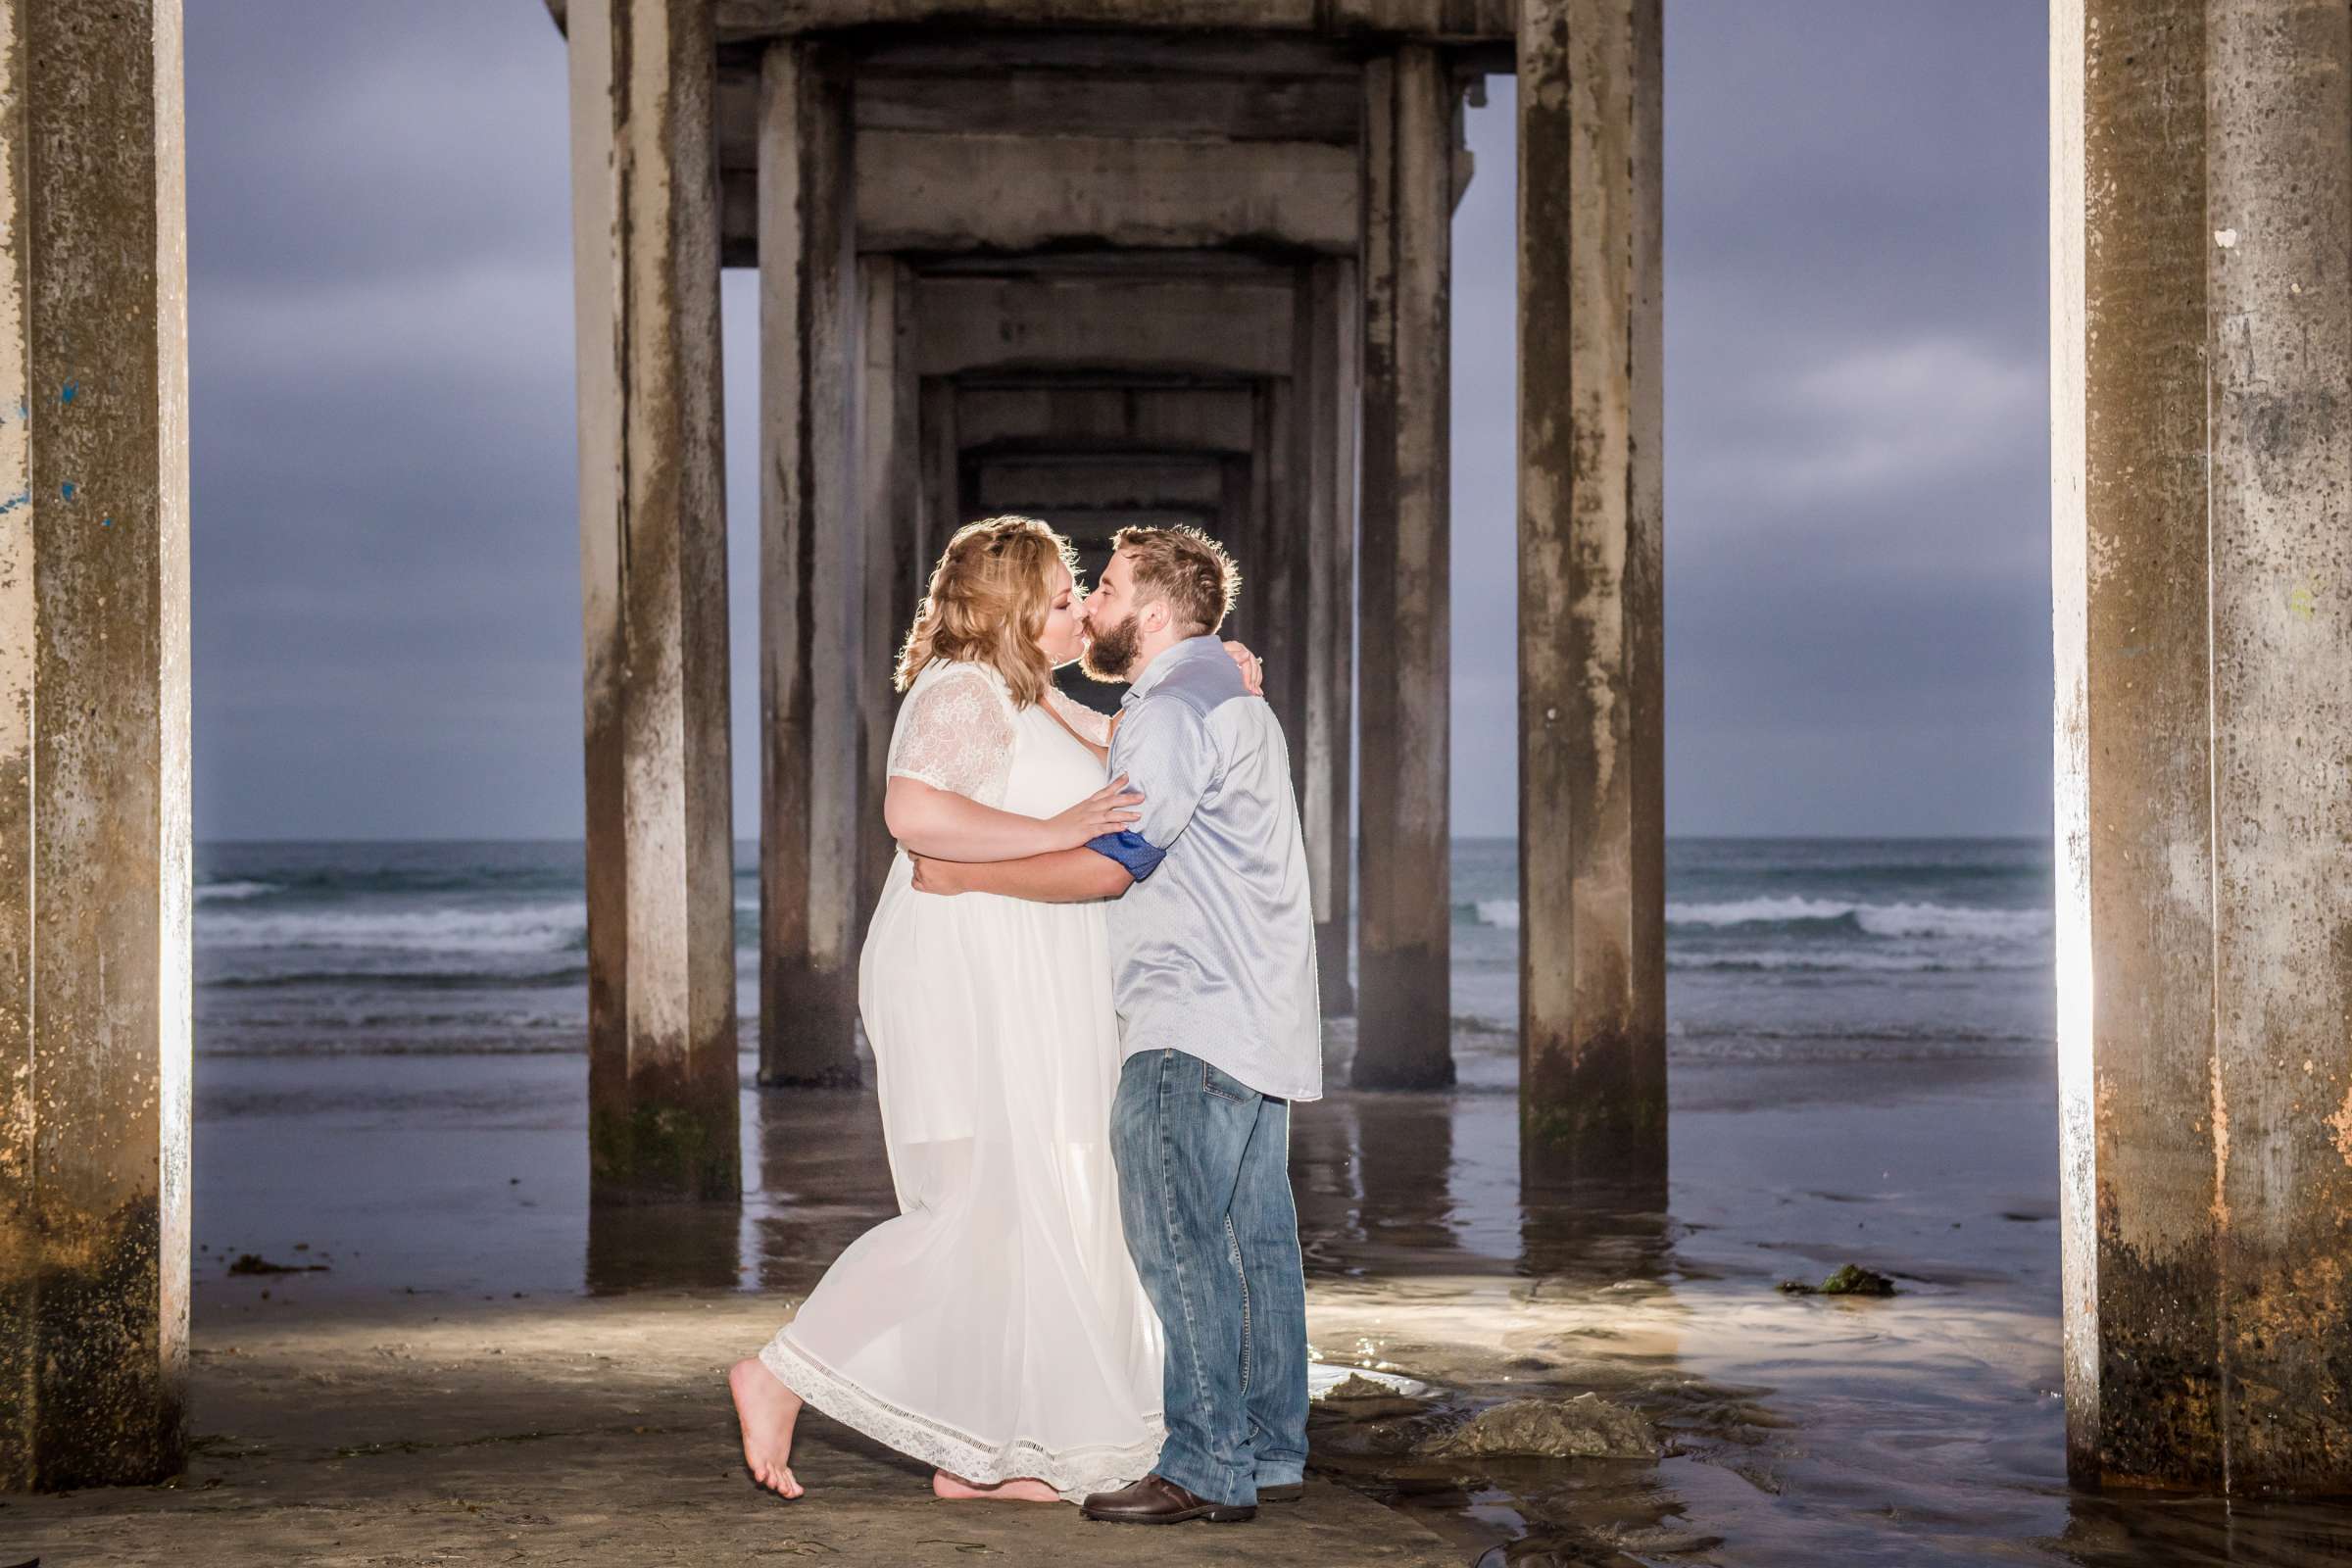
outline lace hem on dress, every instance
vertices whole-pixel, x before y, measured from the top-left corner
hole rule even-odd
[[[764,1366],[808,1404],[876,1441],[965,1481],[983,1486],[1028,1476],[1045,1481],[1066,1501],[1079,1502],[1092,1493],[1118,1489],[1149,1474],[1164,1443],[1164,1422],[1158,1411],[1146,1415],[1147,1440],[1130,1446],[1098,1445],[1054,1451],[1027,1438],[992,1445],[950,1426],[889,1403],[823,1364],[791,1341],[788,1324],[759,1353]]]

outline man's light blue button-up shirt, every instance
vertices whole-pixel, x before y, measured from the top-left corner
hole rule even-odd
[[[1111,775],[1125,774],[1145,798],[1134,828],[1089,845],[1126,866],[1136,883],[1108,911],[1123,1055],[1169,1047],[1189,1053],[1265,1095],[1295,1101],[1320,1099],[1322,1089],[1319,1002],[1305,853],[1285,738],[1268,703],[1248,693],[1240,671],[1215,637],[1202,635],[1177,644],[1155,657],[1130,685],[1110,755]]]

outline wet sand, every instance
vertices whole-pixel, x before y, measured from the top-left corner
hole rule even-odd
[[[1459,1560],[1434,1535],[1399,1529],[1376,1502],[1327,1484],[1253,1524],[1149,1531],[1090,1524],[1064,1505],[934,1502],[927,1469],[829,1423],[811,1422],[794,1456],[807,1495],[791,1503],[759,1491],[746,1477],[722,1380],[739,1346],[768,1333],[769,1308],[745,1294],[647,1293],[459,1301],[308,1299],[202,1335],[193,1369],[201,1437],[188,1471],[172,1485],[6,1500],[0,1522],[1,1561],[186,1568],[288,1562],[323,1564],[750,1564],[805,1557],[840,1563],[935,1565],[985,1559],[1046,1565],[1225,1564],[1238,1530],[1279,1561],[1362,1561],[1399,1568],[1437,1568]]]
[[[811,1502],[771,1505],[742,1477],[719,1373],[762,1341],[844,1243],[889,1211],[891,1190],[871,1099],[853,1092],[744,1095],[747,1200],[742,1211],[588,1212],[582,1065],[576,1056],[447,1055],[201,1059],[198,1069],[195,1463],[181,1488],[12,1500],[0,1514],[0,1545],[32,1544],[54,1561],[209,1561],[205,1547],[330,1561],[565,1560],[741,1560],[783,1553],[894,1563],[986,1554],[1110,1563],[1110,1540],[1142,1533],[1166,1563],[1242,1549],[1264,1562],[2325,1563],[2352,1548],[2352,1508],[2077,1496],[2063,1485],[2054,1088],[2046,1059],[1853,1060],[1743,1065],[1675,1061],[1672,1180],[1666,1193],[1592,1192],[1533,1207],[1520,1201],[1507,1038],[1462,1037],[1463,1088],[1446,1095],[1335,1096],[1298,1111],[1292,1153],[1309,1272],[1309,1333],[1326,1382],[1350,1365],[1420,1380],[1426,1396],[1317,1407],[1315,1471],[1353,1490],[1230,1540],[1203,1527],[1138,1533],[928,1501],[919,1471],[817,1416],[808,1422]],[[1592,1393],[1641,1413],[1662,1446],[1657,1459],[1431,1458],[1414,1450],[1499,1400]],[[1888,1299],[1786,1297],[1775,1287],[1850,1261],[1894,1277]],[[322,1272],[229,1275],[243,1252]]]

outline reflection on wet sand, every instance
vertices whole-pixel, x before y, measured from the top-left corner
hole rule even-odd
[[[585,1281],[589,1295],[613,1295],[641,1289],[727,1290],[736,1287],[741,1266],[740,1222],[737,1213],[711,1205],[688,1203],[615,1204],[591,1201],[588,1211]]]
[[[1491,1547],[1531,1563],[1555,1550],[1601,1548],[1609,1561],[1616,1542],[1668,1550],[1702,1548],[1705,1541],[1677,1525],[1678,1503],[1646,1460],[1493,1457],[1471,1461],[1427,1453],[1477,1409],[1521,1397],[1594,1394],[1619,1403],[1674,1365],[1679,1314],[1668,1289],[1670,1228],[1660,1185],[1593,1186],[1521,1199],[1512,1097],[1467,1089],[1447,1094],[1368,1095],[1343,1091],[1298,1111],[1292,1161],[1310,1280],[1310,1333],[1319,1359],[1409,1374],[1434,1386],[1422,1401],[1325,1399],[1310,1430],[1317,1465],[1406,1509],[1462,1544],[1467,1558]]]
[[[751,1094],[747,1102],[746,1136],[757,1141],[743,1155],[748,1187],[745,1202],[747,1283],[757,1289],[792,1297],[796,1303],[853,1239],[898,1211],[877,1103],[870,1092],[856,1090],[792,1090]]]
[[[1374,1096],[1342,1091],[1296,1113],[1292,1153],[1321,1387],[1357,1372],[1413,1380],[1404,1394],[1359,1384],[1317,1404],[1313,1463],[1450,1537],[1466,1562],[1905,1563],[2312,1564],[2343,1560],[2352,1509],[2316,1503],[2225,1506],[2196,1499],[2076,1495],[2065,1487],[2059,1376],[2054,1100],[2045,1063],[1676,1064],[1671,1187],[1522,1195],[1505,1064],[1474,1059],[1452,1094]],[[441,1314],[506,1337],[548,1296],[759,1298],[740,1349],[752,1349],[849,1242],[897,1206],[870,1092],[744,1092],[746,1199],[742,1211],[589,1211],[580,1073],[565,1057],[417,1057],[293,1063],[215,1061],[199,1086],[197,1322],[201,1338],[358,1313]],[[1428,1452],[1477,1415],[1531,1396],[1568,1412],[1585,1394],[1640,1416],[1656,1442],[1656,1458],[1475,1457]],[[1891,1275],[1902,1294],[1881,1301],[1782,1296],[1779,1281],[1818,1278],[1848,1261]],[[247,1252],[330,1261],[329,1271],[262,1278],[227,1273],[227,1258]]]
[[[2352,1511],[2316,1503],[2236,1510],[2194,1501],[2077,1496],[2064,1487],[2057,1379],[2057,1239],[2048,1215],[2056,1148],[2043,1064],[1678,1065],[1673,1185],[1597,1183],[1528,1193],[1519,1181],[1515,1098],[1483,1069],[1451,1094],[1362,1095],[1343,1090],[1296,1113],[1291,1157],[1309,1284],[1309,1328],[1324,1389],[1349,1369],[1416,1380],[1425,1392],[1320,1400],[1312,1432],[1317,1468],[1409,1511],[1484,1563],[1980,1561],[1989,1551],[2021,1562],[2297,1563],[2334,1560],[2352,1528]],[[853,1094],[755,1096],[760,1187],[747,1205],[746,1283],[788,1296],[805,1290],[843,1244],[894,1207],[870,1099]],[[1584,1395],[1638,1413],[1655,1436],[1658,1458],[1464,1457],[1428,1452],[1475,1414],[1530,1396],[1564,1406]],[[1778,1282],[1819,1277],[1849,1260],[1894,1275],[1902,1294],[1886,1301],[1787,1298]]]

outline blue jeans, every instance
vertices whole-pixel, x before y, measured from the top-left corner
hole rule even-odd
[[[1248,1505],[1259,1489],[1301,1482],[1306,1454],[1307,1379],[1302,1266],[1288,1169],[1289,1102],[1260,1094],[1189,1054],[1167,1048],[1127,1057],[1112,1111],[1112,1141],[1127,1246],[1166,1335],[1163,1404],[1167,1433],[1155,1473],[1213,1502]]]

